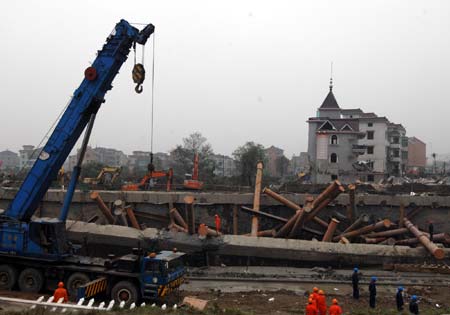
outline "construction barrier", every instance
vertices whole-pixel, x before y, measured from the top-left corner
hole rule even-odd
[[[87,299],[92,297],[100,293],[102,293],[106,292],[107,287],[108,283],[107,282],[107,278],[102,277],[94,280],[85,284],[81,286],[77,289],[77,301],[83,298]]]

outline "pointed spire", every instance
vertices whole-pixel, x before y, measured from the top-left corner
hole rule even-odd
[[[330,83],[329,87],[331,93],[332,92],[333,86],[333,62],[331,62],[330,77]]]

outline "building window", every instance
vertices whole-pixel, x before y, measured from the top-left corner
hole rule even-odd
[[[374,146],[368,146],[367,149],[367,154],[373,154],[374,152]]]
[[[373,140],[374,138],[374,131],[367,131],[367,139],[369,140]]]
[[[399,144],[399,137],[393,137],[392,139],[392,143],[395,144]]]
[[[369,174],[368,176],[367,174],[367,181],[370,182],[374,182],[374,175],[373,174]]]
[[[394,151],[393,149],[393,157],[400,157],[400,150],[399,149],[395,149]]]
[[[338,139],[337,135],[332,135],[330,140],[330,144],[335,145],[339,144],[338,143]]]
[[[336,153],[332,153],[330,156],[330,162],[332,163],[336,163],[338,162],[338,158]]]
[[[408,151],[402,151],[401,154],[402,152],[401,156],[402,154],[402,160],[407,160],[408,158]]]
[[[373,127],[373,123],[372,122],[368,122],[368,127]]]
[[[333,174],[332,176],[331,174],[331,180],[337,180],[338,179],[338,175]]]

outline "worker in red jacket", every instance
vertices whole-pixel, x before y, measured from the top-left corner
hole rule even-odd
[[[313,288],[313,293],[312,293],[314,301],[315,301],[317,309],[318,309],[319,292],[319,289],[316,287]]]
[[[329,315],[340,315],[344,312],[342,312],[342,308],[338,305],[338,303],[337,299],[333,299],[332,302],[332,304],[329,309]]]
[[[318,315],[318,311],[314,301],[312,300],[314,299],[309,298],[308,303],[306,307],[306,310],[305,314],[308,315]]]
[[[63,299],[63,303],[69,302],[68,301],[68,296],[67,291],[64,287],[64,283],[63,282],[59,282],[58,284],[58,288],[54,291],[54,296],[53,294],[54,299],[53,300],[54,302],[58,302],[62,297]]]
[[[220,233],[221,225],[221,220],[218,214],[215,214],[215,225],[217,233]]]
[[[327,313],[327,311],[326,298],[323,290],[319,290],[318,295],[317,306],[318,304],[318,310],[320,315],[326,315]]]

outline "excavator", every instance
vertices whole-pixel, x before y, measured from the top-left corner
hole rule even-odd
[[[199,166],[198,168],[199,161],[199,157],[198,153],[195,153],[194,158],[194,163],[193,170],[192,174],[186,174],[186,178],[184,181],[184,188],[190,190],[201,190],[203,187],[203,182],[198,180],[199,176]]]
[[[121,173],[122,169],[121,167],[113,167],[105,166],[107,167],[103,167],[95,178],[86,177],[83,179],[83,183],[88,185],[92,185],[96,186],[99,185],[108,187],[112,186]]]
[[[122,191],[133,191],[152,190],[156,185],[156,180],[160,178],[166,178],[166,191],[171,191],[173,182],[173,171],[172,167],[167,170],[155,170],[154,164],[152,162],[153,158],[151,153],[150,163],[148,165],[148,170],[147,174],[143,177],[139,183],[129,184],[122,186]]]

